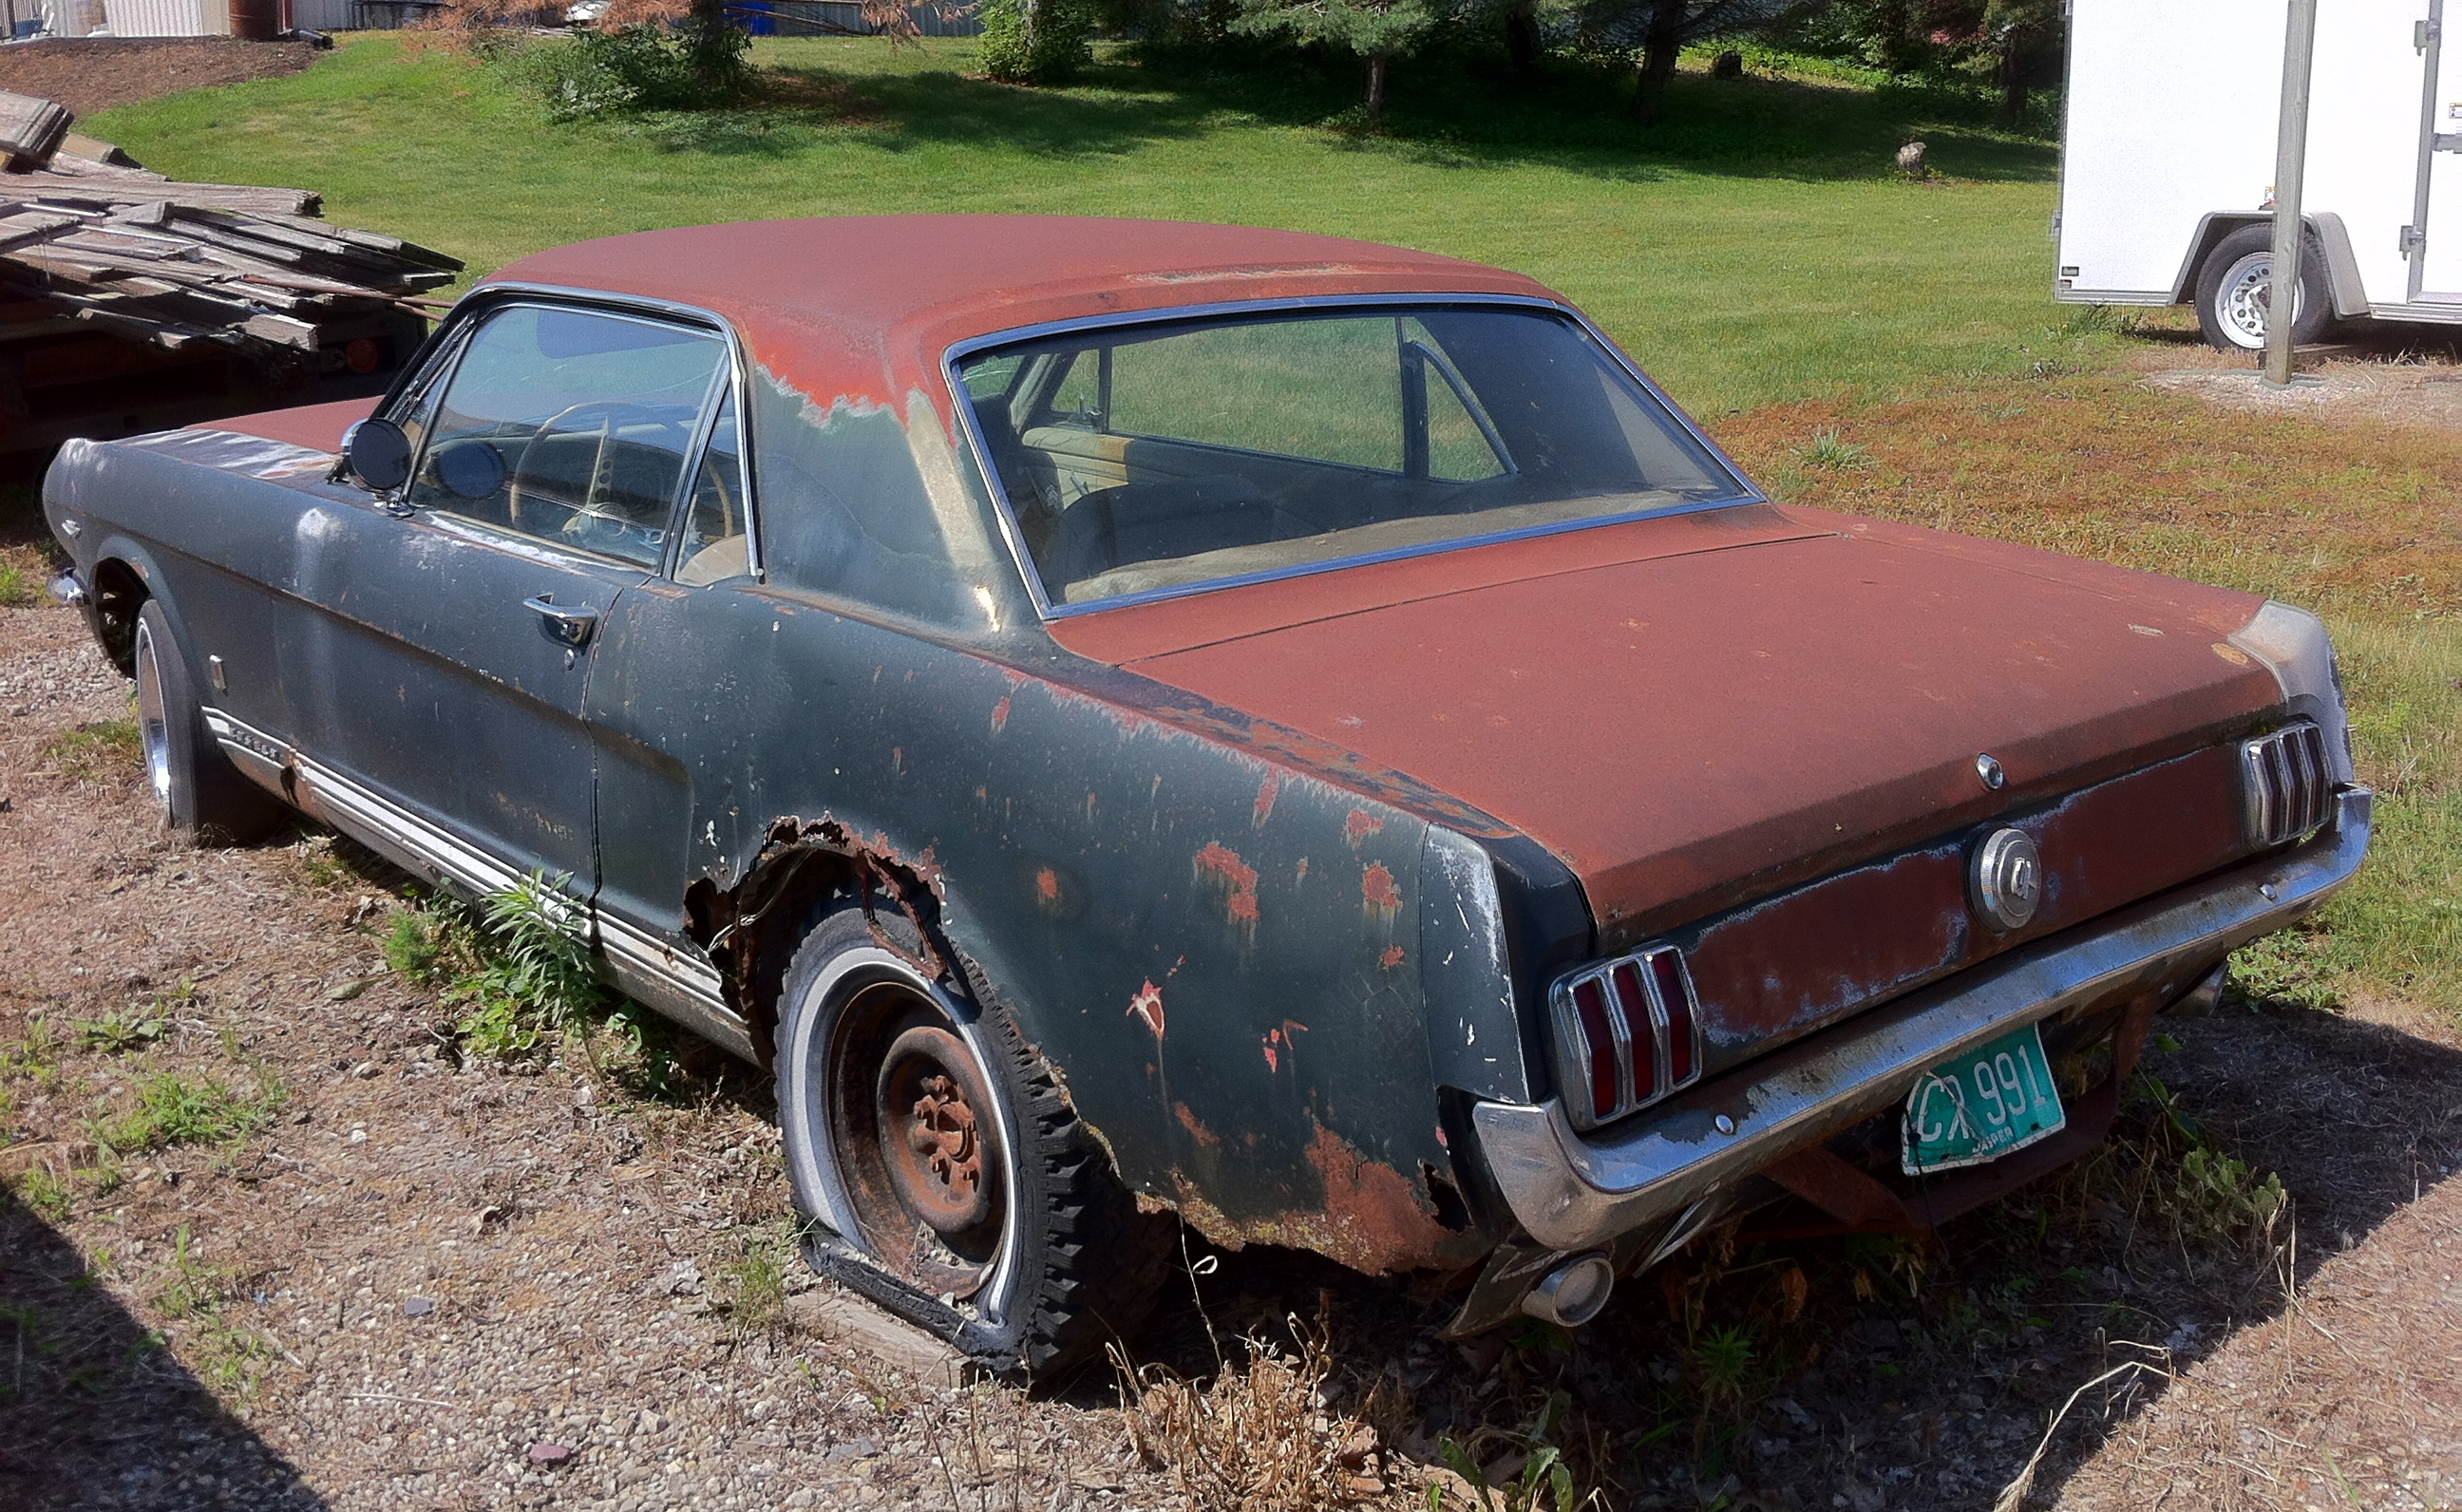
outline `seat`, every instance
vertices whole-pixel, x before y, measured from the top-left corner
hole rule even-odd
[[[1062,510],[1051,559],[1052,574],[1062,585],[1081,582],[1125,565],[1186,556],[1224,548],[1261,544],[1288,534],[1274,500],[1247,481],[1225,473],[1126,485],[1090,493]]]

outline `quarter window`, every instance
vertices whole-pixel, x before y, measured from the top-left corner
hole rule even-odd
[[[421,464],[408,488],[409,504],[654,568],[659,564],[687,458],[725,365],[726,346],[712,335],[629,317],[547,306],[519,305],[489,314],[472,335],[428,427]]]

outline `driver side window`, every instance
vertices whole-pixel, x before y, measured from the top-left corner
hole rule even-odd
[[[726,348],[714,335],[625,316],[547,306],[517,305],[488,315],[470,338],[426,430],[422,457],[406,491],[409,504],[656,569],[664,555],[668,524],[685,463],[725,361]]]

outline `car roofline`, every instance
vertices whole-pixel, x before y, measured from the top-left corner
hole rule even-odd
[[[1456,292],[1434,288],[1423,291],[1335,293],[1229,301],[1112,313],[1037,323],[963,338],[951,344],[941,356],[942,377],[976,469],[985,482],[997,522],[1038,615],[1045,622],[1263,583],[1508,542],[1658,518],[1771,502],[1767,496],[1704,430],[1584,313],[1564,299],[1528,294]],[[1568,522],[1519,528],[1155,589],[1074,605],[1051,603],[1022,535],[958,368],[961,359],[985,350],[1055,335],[1263,313],[1389,307],[1487,306],[1540,310],[1570,319],[1673,418],[1680,429],[1722,466],[1740,487],[1735,495],[1715,500],[1671,505]]]

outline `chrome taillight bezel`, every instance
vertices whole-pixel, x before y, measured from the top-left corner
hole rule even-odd
[[[1587,965],[1558,980],[1549,992],[1555,1065],[1561,1103],[1572,1127],[1583,1132],[1609,1124],[1701,1080],[1704,1051],[1700,1007],[1690,970],[1679,948],[1662,943]],[[1612,1107],[1601,1112],[1592,1092],[1592,1048],[1578,1006],[1577,989],[1594,985],[1605,1006],[1616,1072],[1616,1098]],[[1681,1015],[1671,1013],[1661,971],[1672,964],[1672,979],[1681,996]],[[1678,1033],[1686,1037],[1688,1073],[1679,1080],[1673,1075]],[[1619,970],[1629,967],[1643,1001],[1634,1004],[1618,980]],[[1639,1053],[1650,1054],[1650,1091],[1645,1095],[1638,1091]],[[1679,1015],[1686,1027],[1679,1031],[1674,1025]]]
[[[2240,743],[2239,757],[2243,823],[2247,840],[2254,848],[2266,849],[2299,840],[2322,828],[2333,814],[2335,786],[2334,769],[2324,732],[2314,722],[2299,721]]]

